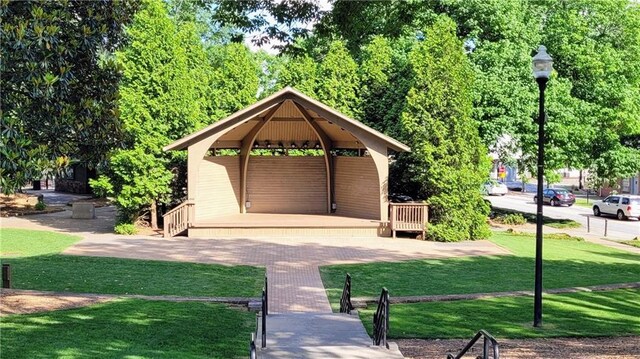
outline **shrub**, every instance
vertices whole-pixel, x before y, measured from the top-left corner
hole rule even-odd
[[[575,236],[572,236],[566,233],[550,233],[552,234],[548,234],[544,235],[544,238],[547,239],[566,240],[579,241],[584,241],[584,238]]]
[[[45,210],[47,206],[46,205],[43,201],[38,201],[34,208],[39,211]]]
[[[89,184],[92,189],[95,196],[99,198],[105,198],[108,196],[113,194],[113,186],[108,177],[102,175],[96,179],[90,179]]]
[[[137,230],[134,224],[124,223],[119,223],[121,224],[117,224],[114,228],[114,230],[116,234],[127,235],[133,235],[137,233]]]
[[[508,214],[501,217],[499,217],[499,222],[500,222],[507,225],[522,225],[527,223],[526,217],[525,219],[523,215],[516,213],[512,214]]]

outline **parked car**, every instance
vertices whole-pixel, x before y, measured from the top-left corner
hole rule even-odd
[[[603,200],[594,202],[593,209],[594,216],[599,216],[603,214],[608,215],[615,215],[620,221],[630,217],[640,219],[640,196],[630,195],[612,195],[607,197]]]
[[[572,206],[575,202],[575,195],[567,190],[561,189],[543,189],[543,204],[549,204],[552,206],[558,206],[563,205]],[[537,195],[534,197],[534,201],[537,205],[538,201]]]
[[[399,194],[391,194],[388,196],[389,202],[396,203],[406,203],[413,202],[413,198],[407,195]]]
[[[500,195],[502,196],[507,194],[508,190],[507,186],[503,183],[493,180],[488,180],[483,186],[483,193],[487,195]]]

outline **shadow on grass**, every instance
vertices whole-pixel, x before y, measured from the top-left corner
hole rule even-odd
[[[352,297],[378,297],[381,287],[388,287],[391,296],[406,296],[460,294],[526,290],[532,291],[534,286],[535,250],[535,238],[503,234],[494,236],[491,241],[512,251],[515,255],[469,257],[459,258],[420,260],[332,266],[320,267],[321,275],[331,303],[338,303],[344,281],[345,273],[350,273],[352,278]],[[544,280],[543,285],[545,289],[624,283],[640,281],[640,256],[587,242],[545,239],[543,260]]]
[[[480,329],[486,329],[496,337],[505,338],[595,336],[609,336],[640,335],[640,290],[618,290],[606,292],[577,293],[558,295],[544,295],[543,300],[543,327],[537,328],[532,327],[533,313],[533,297],[498,298],[466,301],[401,304],[395,304],[390,307],[390,337],[397,338],[470,338]],[[360,315],[367,329],[371,334],[372,327],[371,323],[374,309],[360,310]]]
[[[2,319],[2,335],[0,340],[3,358],[70,357],[79,358],[119,358],[126,357],[171,358],[229,358],[246,357],[249,337],[255,326],[255,314],[215,304],[195,303],[173,303],[158,301],[125,300],[101,304],[90,307],[39,314],[10,316]]]
[[[560,219],[548,217],[543,215],[543,225],[555,228],[576,228],[581,226],[581,224],[573,220],[569,219]],[[501,216],[509,214],[520,214],[526,219],[528,223],[535,224],[536,222],[536,214],[523,212],[515,210],[496,207],[492,207],[491,211],[492,211],[493,216]]]
[[[239,297],[258,297],[264,280],[264,268],[248,266],[228,266],[216,264],[206,264],[99,257],[74,256],[54,254],[29,257],[2,259],[2,263],[10,263],[12,268],[12,288],[81,293],[196,296]]]

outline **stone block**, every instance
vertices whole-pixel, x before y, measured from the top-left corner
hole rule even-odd
[[[72,204],[72,219],[95,219],[95,207],[93,203],[76,202]]]

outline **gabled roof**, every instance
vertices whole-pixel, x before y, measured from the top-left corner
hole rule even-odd
[[[218,132],[241,125],[246,121],[252,119],[269,110],[281,104],[286,100],[290,100],[307,109],[310,109],[320,117],[333,122],[353,133],[363,131],[372,135],[387,145],[387,147],[397,151],[402,151],[409,152],[410,148],[402,143],[378,131],[327,106],[322,103],[307,96],[291,87],[286,87],[270,96],[215,123],[203,129],[182,138],[164,147],[164,151],[175,150],[181,150],[186,148],[193,144],[205,139]]]

